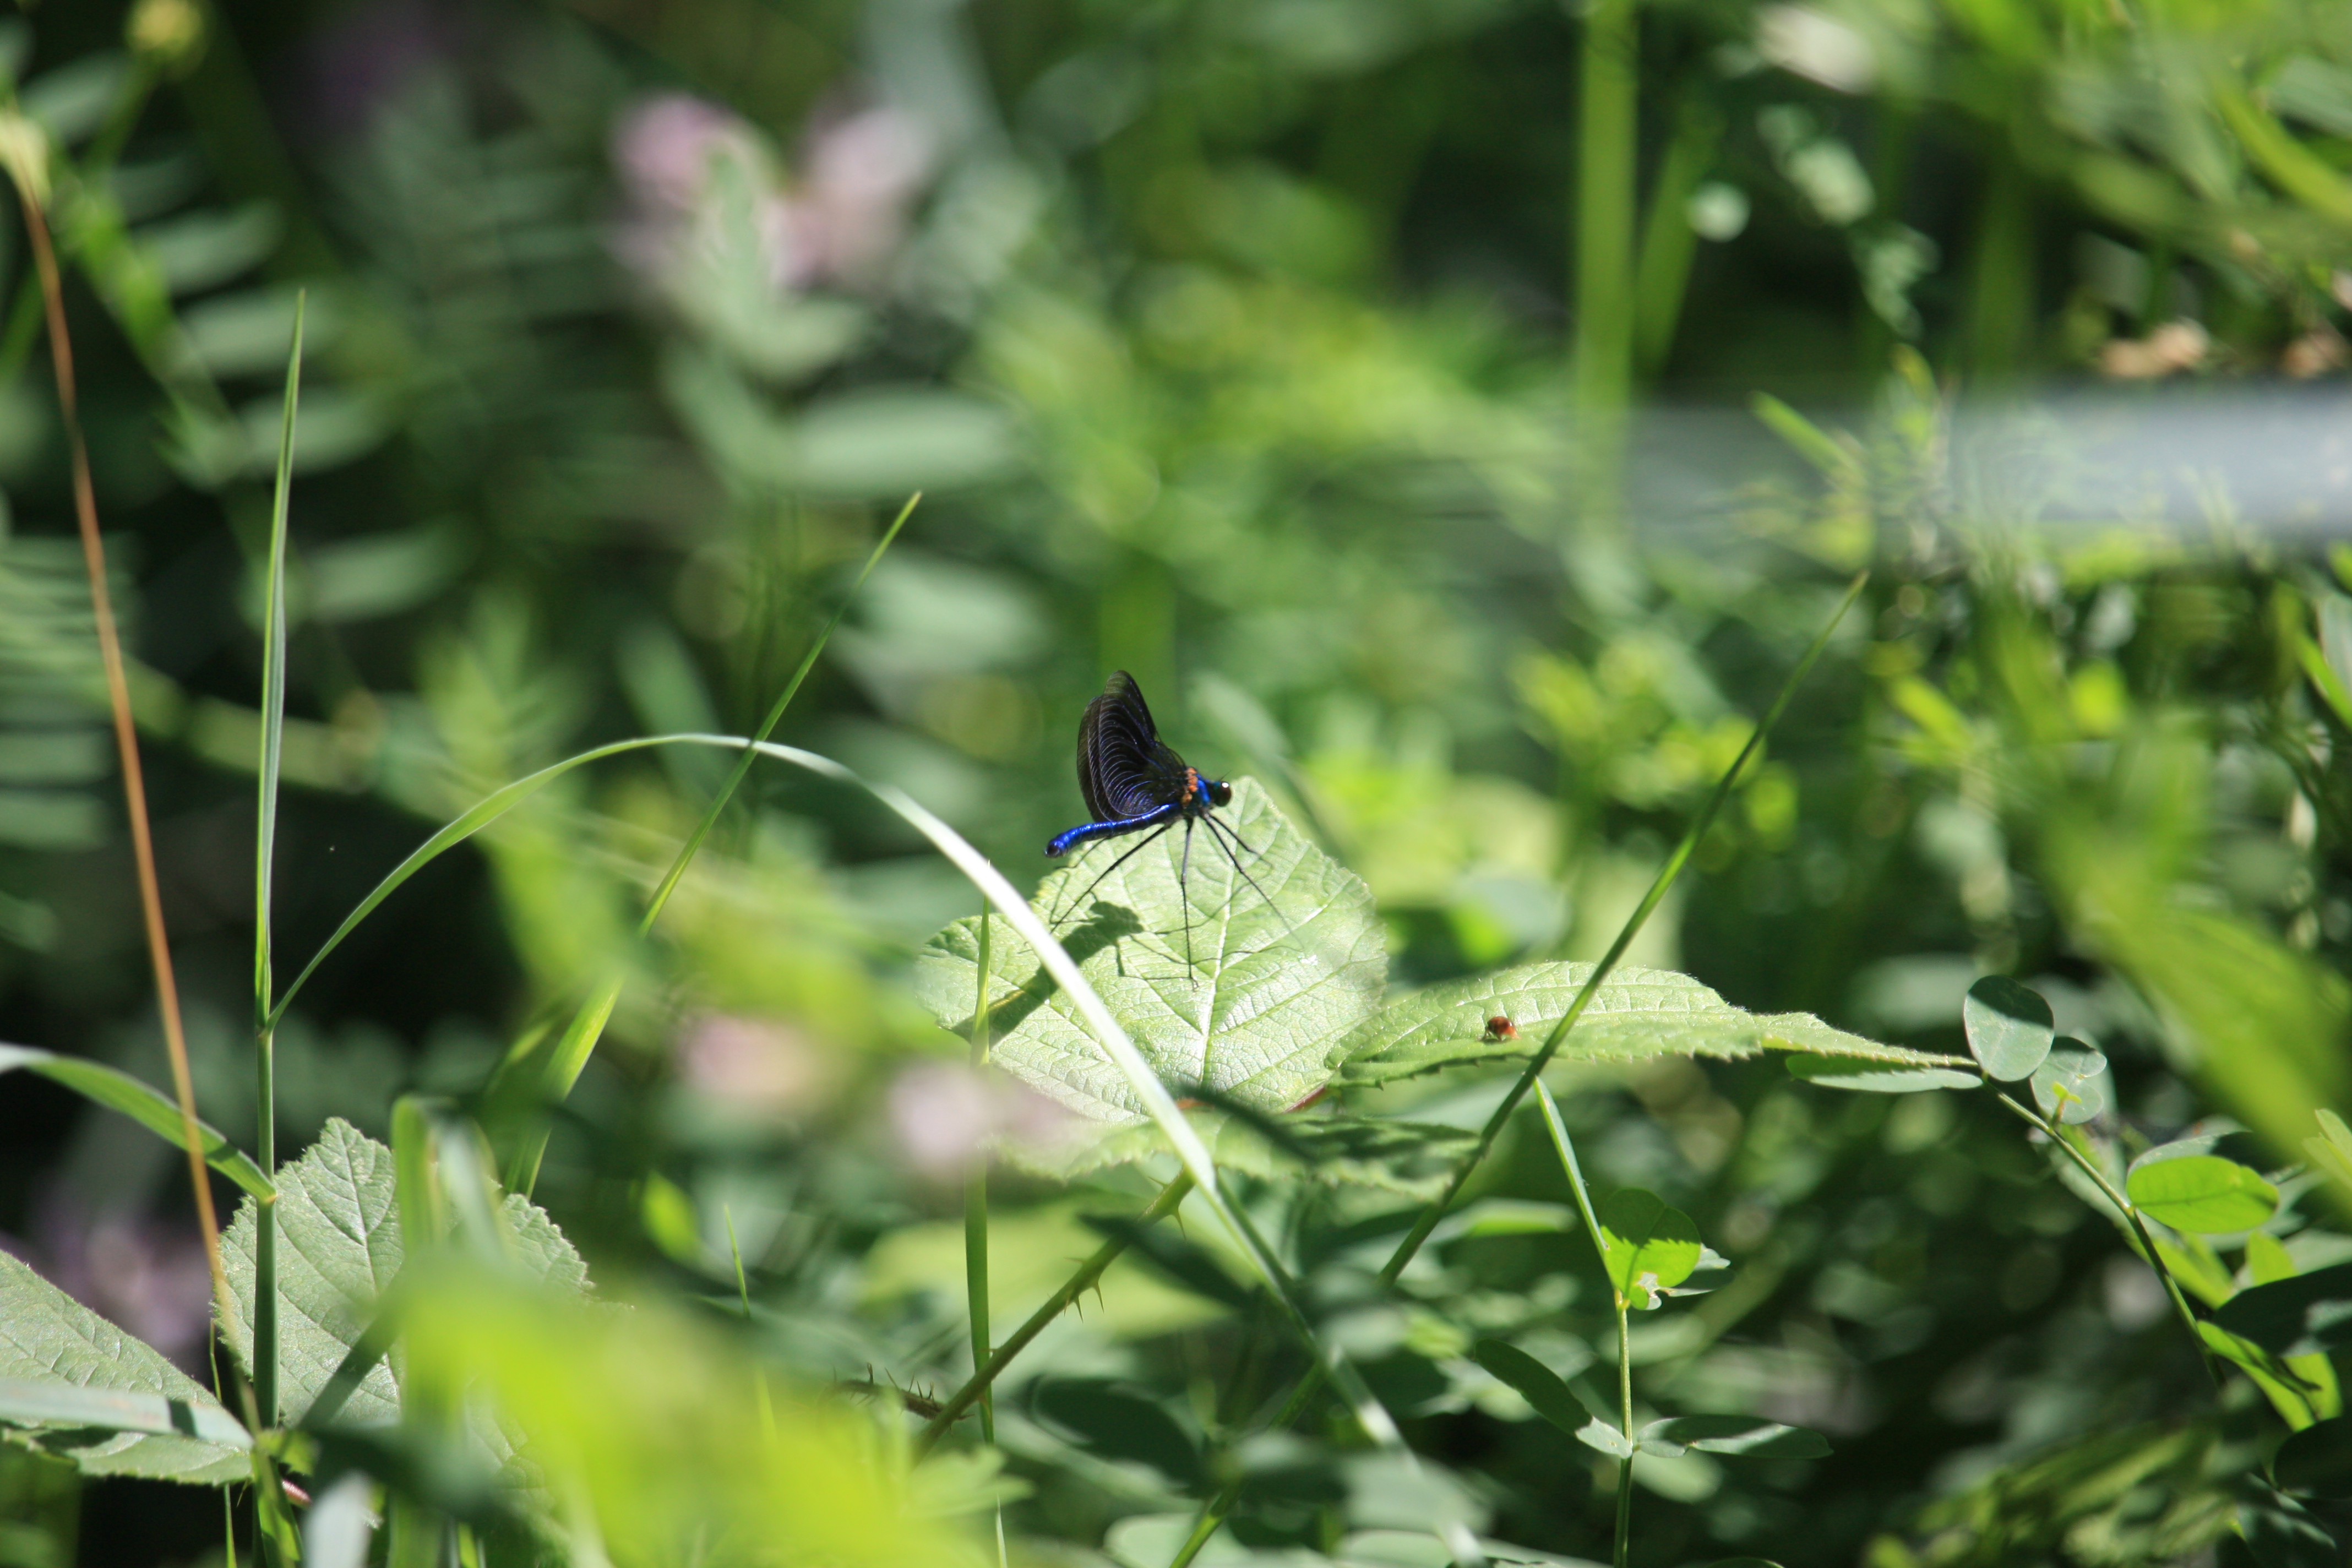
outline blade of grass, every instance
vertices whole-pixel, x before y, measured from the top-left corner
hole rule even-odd
[[[1592,973],[1486,1123],[1475,1144],[1455,1170],[1444,1189],[1426,1208],[1380,1272],[1383,1284],[1393,1284],[1451,1207],[1544,1068],[1549,1065],[1570,1029],[1680,874],[1752,758],[1756,754],[1868,582],[1866,571],[1853,578],[1836,610],[1798,662],[1747,743],[1721,778],[1683,838]],[[1202,1510],[1169,1568],[1189,1565],[1230,1511],[1238,1495],[1238,1481],[1229,1481]],[[1275,1427],[1286,1426],[1301,1415],[1320,1388],[1319,1367],[1304,1374],[1273,1420]]]
[[[965,1262],[970,1333],[975,1372],[986,1365],[992,1351],[990,1323],[987,1173],[982,1163],[968,1176],[965,1193]],[[983,910],[980,926],[975,1006],[971,1041],[971,1060],[976,1075],[987,1068],[991,1047],[991,918]],[[979,1413],[982,1440],[992,1445],[995,1439],[992,1394],[983,1388],[980,1400]]]
[[[585,1066],[618,999],[625,980],[617,971],[601,982],[574,1016],[545,1063],[541,1092],[550,1104],[565,1100]],[[921,500],[919,490],[911,495],[877,544],[767,714],[752,740],[762,742],[770,737],[866,581]],[[636,932],[640,939],[647,935],[747,773],[756,753],[747,749],[740,756],[648,900]],[[548,1133],[534,1108],[532,1122],[526,1127],[507,1173],[508,1186],[527,1195],[534,1187]],[[504,1086],[494,1081],[489,1093],[497,1100]],[[519,1069],[529,1063],[526,1057],[510,1063]]]
[[[37,1073],[105,1108],[124,1114],[166,1142],[177,1145],[184,1131],[176,1101],[146,1083],[104,1063],[0,1042],[0,1074],[17,1068]],[[256,1163],[209,1124],[198,1121],[199,1137],[206,1162],[262,1204],[275,1199],[274,1182]]]
[[[219,1225],[211,1193],[168,937],[163,921],[148,810],[121,642],[111,604],[88,451],[79,418],[73,360],[57,260],[44,212],[28,184],[29,170],[11,167],[42,290],[54,374],[69,454],[75,511],[92,595],[94,618],[121,764],[145,933],[181,1120],[181,1128],[216,1308],[226,1323],[235,1310],[221,1254]],[[259,1425],[248,1389],[246,1398],[247,1425]]]
[[[274,1028],[271,1023],[272,975],[273,867],[282,756],[288,633],[285,593],[292,448],[296,425],[307,291],[298,291],[286,380],[280,438],[274,485],[265,596],[260,739],[257,769],[254,1016],[256,1037],[256,1156],[264,1173],[275,1179]],[[253,1372],[256,1402],[263,1424],[275,1426],[278,1419],[279,1330],[277,1278],[277,1229],[274,1202],[257,1204]]]

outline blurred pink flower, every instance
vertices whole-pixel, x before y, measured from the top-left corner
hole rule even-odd
[[[814,127],[808,147],[806,178],[793,205],[793,279],[803,284],[821,279],[854,281],[866,276],[895,249],[904,237],[908,209],[932,172],[934,150],[922,127],[911,118],[886,106],[872,106]]]
[[[639,102],[615,121],[612,156],[624,190],[625,210],[613,240],[623,262],[664,288],[690,285],[690,268],[748,240],[770,285],[781,295],[823,283],[867,282],[904,238],[908,210],[931,172],[934,150],[915,121],[881,105],[817,121],[809,135],[804,179],[788,182],[756,129],[725,107],[688,94],[667,93]],[[729,200],[748,201],[748,207],[729,211]]]
[[[1058,1104],[1017,1081],[956,1063],[928,1063],[907,1068],[892,1084],[887,1100],[891,1131],[908,1164],[924,1176],[939,1181],[959,1178],[983,1163],[992,1147],[1004,1142],[1042,1147],[1067,1135],[1076,1118]]]
[[[835,1062],[810,1037],[776,1021],[722,1015],[708,1015],[691,1023],[680,1043],[677,1058],[681,1079],[698,1093],[736,1113],[765,1118],[785,1118],[818,1110],[829,1098],[840,1077]]]

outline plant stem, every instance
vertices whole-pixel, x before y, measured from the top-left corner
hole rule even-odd
[[[1425,1209],[1379,1274],[1383,1285],[1392,1285],[1446,1214],[1513,1114],[1556,1055],[1570,1030],[1679,875],[1750,761],[1786,710],[1787,704],[1868,582],[1867,570],[1853,578],[1837,609],[1799,661],[1747,743],[1721,779],[1644,897],[1484,1128],[1472,1150],[1456,1167],[1444,1190]],[[1235,1504],[1240,1483],[1230,1479],[1204,1508],[1171,1568],[1188,1564]],[[1279,1428],[1297,1421],[1319,1390],[1324,1373],[1319,1363],[1302,1375],[1272,1423]]]
[[[1008,1364],[1073,1301],[1096,1284],[1105,1270],[1129,1245],[1129,1236],[1111,1237],[1002,1345],[997,1347],[972,1376],[948,1399],[915,1440],[918,1456],[929,1451],[963,1413],[982,1398]],[[1179,1173],[1138,1217],[1139,1223],[1149,1226],[1172,1212],[1194,1185],[1189,1173]]]
[[[2164,1264],[2155,1240],[2135,1206],[2055,1124],[2004,1092],[1996,1095],[1999,1100],[2024,1121],[2044,1133],[2095,1184],[2121,1215],[2144,1258],[2164,1286],[2192,1341],[2197,1344],[2208,1373],[2218,1391],[2226,1382],[2214,1353],[2205,1341],[2195,1315],[2169,1269]]]
[[[1621,1434],[1629,1444],[1633,1440],[1630,1343],[1626,1298],[1612,1289],[1618,1332],[1621,1408]],[[1634,1455],[1628,1451],[1622,1460],[1617,1499],[1613,1568],[1628,1568],[1630,1549],[1631,1512]]]

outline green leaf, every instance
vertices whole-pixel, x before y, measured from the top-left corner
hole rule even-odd
[[[1639,1444],[1623,1434],[1613,1425],[1596,1415],[1591,1418],[1573,1434],[1579,1441],[1601,1453],[1616,1458],[1629,1458],[1641,1451]]]
[[[1738,1008],[1690,976],[1664,971],[1620,968],[1604,981],[1557,1053],[1560,1061],[1633,1061],[1673,1055],[1741,1058],[1779,1050],[1916,1068],[1969,1068],[1967,1059],[1925,1054],[1883,1045],[1831,1027],[1807,1014],[1758,1015]],[[1587,963],[1553,963],[1517,967],[1428,987],[1390,1003],[1340,1041],[1334,1056],[1339,1083],[1350,1086],[1374,1085],[1453,1067],[1525,1058],[1537,1050],[1592,971]],[[1509,1018],[1515,1032],[1498,1040],[1488,1034],[1487,1019],[1495,1015]]]
[[[397,1213],[394,1154],[338,1118],[300,1159],[278,1172],[279,1287],[283,1302],[281,1414],[288,1425],[299,1423],[374,1318],[383,1294],[399,1273],[405,1257]],[[586,1266],[545,1213],[517,1194],[507,1194],[502,1211],[512,1235],[515,1264],[524,1274],[585,1291]],[[255,1205],[247,1202],[222,1240],[236,1315],[224,1334],[240,1365],[250,1366],[256,1231]],[[399,1398],[388,1363],[376,1359],[334,1414],[337,1421],[367,1424],[396,1419]]]
[[[2110,1082],[2105,1056],[2078,1040],[2061,1037],[2043,1063],[2032,1073],[2031,1085],[2035,1101],[2043,1113],[2069,1125],[2088,1122],[2103,1112],[2110,1102]]]
[[[1649,1424],[1641,1433],[1640,1443],[1645,1451],[1654,1451],[1653,1444],[1723,1455],[1785,1458],[1811,1458],[1827,1456],[1832,1450],[1824,1438],[1814,1431],[1735,1415],[1696,1415],[1667,1418]]]
[[[173,1100],[141,1080],[107,1065],[85,1058],[61,1056],[36,1048],[0,1043],[0,1074],[17,1068],[42,1075],[106,1108],[125,1114],[176,1148],[184,1148],[184,1128],[178,1106]],[[217,1131],[200,1121],[197,1126],[207,1163],[251,1195],[267,1198],[276,1188],[255,1163]]]
[[[2284,1490],[2337,1500],[2352,1499],[2352,1418],[2339,1417],[2316,1424],[2289,1436],[2273,1456],[2271,1469],[2277,1485]]]
[[[1662,1305],[1665,1290],[1684,1282],[1696,1268],[1705,1251],[1695,1221],[1646,1189],[1628,1187],[1614,1193],[1600,1210],[1604,1268],[1621,1297],[1630,1304],[1648,1309]]]
[[[2246,1231],[2267,1222],[2278,1210],[2278,1190],[2255,1172],[2236,1162],[2210,1154],[2193,1154],[2136,1165],[2126,1179],[2126,1195],[2143,1213],[2176,1229],[2210,1235]]]
[[[1820,1087],[1864,1092],[1908,1093],[1950,1089],[1975,1089],[1982,1086],[1983,1079],[1975,1069],[1938,1066],[1916,1067],[1874,1061],[1859,1061],[1817,1055],[1805,1055],[1788,1058],[1787,1068],[1791,1075]]]
[[[1161,1081],[1178,1096],[1201,1084],[1255,1109],[1278,1113],[1302,1102],[1329,1081],[1330,1045],[1371,1013],[1386,976],[1384,934],[1365,884],[1307,841],[1251,779],[1240,779],[1221,818],[1251,848],[1241,863],[1256,887],[1241,879],[1205,829],[1194,830],[1189,877],[1192,965],[1186,965],[1186,911],[1179,892],[1181,827],[1140,848],[1128,838],[1096,845],[1043,882],[1033,903],[1049,918],[1062,916],[1056,933]],[[1146,1108],[1026,942],[1000,921],[991,944],[992,1062],[1081,1116],[1098,1122],[1134,1123]],[[959,921],[934,936],[916,957],[917,993],[947,1028],[968,1031],[977,988],[978,917]],[[1065,910],[1109,864],[1133,850],[1133,857],[1101,879],[1079,909]]]
[[[2238,1293],[2217,1309],[2213,1321],[2226,1331],[2280,1355],[2292,1357],[2327,1352],[2352,1342],[2352,1263],[2343,1263],[2280,1281],[2253,1286]]]
[[[2321,1109],[2316,1113],[2324,1136],[2305,1140],[2304,1146],[2316,1170],[2322,1171],[2347,1187],[2352,1187],[2352,1130],[2332,1110]]]
[[[1521,1394],[1538,1415],[1565,1433],[1575,1436],[1593,1418],[1562,1378],[1529,1353],[1505,1341],[1484,1337],[1475,1343],[1470,1355],[1481,1367]]]
[[[82,1306],[13,1256],[0,1250],[0,1429],[92,1475],[126,1475],[200,1484],[219,1484],[250,1478],[250,1438],[217,1401],[156,1351]]]
[[[2030,1078],[2050,1054],[2054,1039],[2054,1017],[2044,997],[2006,975],[1987,975],[1974,982],[1963,1001],[1963,1022],[1970,1051],[1990,1078],[2008,1082]]]

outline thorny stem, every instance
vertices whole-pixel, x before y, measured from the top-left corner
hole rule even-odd
[[[1678,877],[1746,769],[1870,579],[1866,570],[1853,577],[1837,609],[1803,655],[1732,765],[1727,769],[1638,906],[1482,1130],[1471,1152],[1458,1163],[1443,1193],[1428,1205],[1379,1273],[1382,1285],[1393,1285],[1444,1216],[1500,1135],[1502,1130],[1558,1052],[1568,1033]],[[1197,1517],[1195,1527],[1168,1568],[1186,1568],[1230,1511],[1238,1497],[1240,1480],[1230,1479]],[[1325,1372],[1318,1363],[1304,1373],[1273,1420],[1274,1427],[1287,1426],[1302,1415],[1319,1391]]]
[[[1025,1347],[1086,1290],[1093,1288],[1106,1269],[1129,1245],[1130,1234],[1109,1237],[1052,1296],[950,1396],[916,1438],[917,1455],[928,1452],[960,1417],[986,1394],[995,1380]],[[1149,1225],[1172,1213],[1194,1184],[1189,1173],[1181,1172],[1138,1216],[1139,1225]]]

